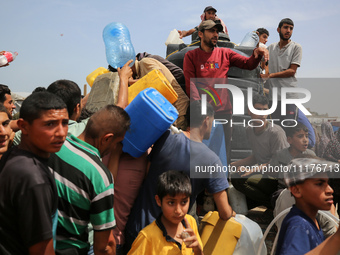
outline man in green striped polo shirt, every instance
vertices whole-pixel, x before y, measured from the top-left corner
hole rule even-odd
[[[94,234],[94,242],[93,247],[95,254],[115,254],[115,242],[112,231],[116,224],[113,209],[113,195],[114,189],[112,176],[110,172],[101,161],[101,157],[114,149],[117,144],[123,140],[126,131],[130,124],[130,119],[128,115],[122,108],[112,105],[108,105],[97,112],[90,118],[86,127],[83,133],[77,137],[70,135],[65,142],[60,151],[50,158],[50,165],[55,171],[55,178],[58,191],[58,218],[57,237],[56,254],[87,254],[89,248],[87,228],[88,223],[93,224]]]

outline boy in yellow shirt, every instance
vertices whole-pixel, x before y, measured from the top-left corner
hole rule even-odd
[[[158,180],[157,193],[155,197],[157,204],[162,208],[162,214],[152,223],[140,231],[136,239],[133,243],[131,249],[128,254],[186,254],[194,254],[196,255],[203,254],[202,242],[199,236],[196,222],[194,218],[187,214],[189,206],[191,191],[191,185],[189,177],[182,172],[171,170],[160,175]]]

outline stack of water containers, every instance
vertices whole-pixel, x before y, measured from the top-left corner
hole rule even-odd
[[[178,112],[164,96],[154,88],[146,88],[139,93],[130,103],[125,110],[129,114],[131,121],[130,129],[126,133],[123,143],[123,151],[134,157],[141,157],[149,147],[174,123],[178,116]],[[126,26],[121,23],[114,22],[109,24],[104,28],[103,35],[106,51],[106,55],[109,65],[115,68],[122,67],[127,61],[131,59],[135,60],[135,53],[130,38],[129,32]]]

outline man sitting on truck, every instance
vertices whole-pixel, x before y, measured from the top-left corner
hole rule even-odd
[[[210,103],[215,106],[215,119],[228,119],[228,125],[223,125],[226,149],[230,151],[231,131],[231,126],[229,125],[232,114],[232,107],[229,96],[228,89],[224,88],[214,88],[214,84],[227,84],[228,71],[231,66],[235,66],[243,69],[252,70],[256,68],[264,56],[266,62],[268,59],[268,51],[264,48],[255,48],[252,55],[249,57],[243,56],[228,48],[220,48],[216,47],[217,41],[219,36],[218,32],[221,32],[223,28],[221,24],[211,20],[206,20],[201,23],[198,29],[199,30],[198,34],[200,38],[200,47],[196,49],[187,52],[184,57],[183,68],[185,79],[187,95],[190,95],[190,100],[199,100],[201,97],[201,92],[206,90],[219,95],[219,99],[214,102],[210,99]],[[230,158],[227,154],[227,159],[229,162]],[[194,79],[192,78],[203,78],[201,79]]]
[[[216,15],[217,10],[211,6],[207,6],[204,10],[203,15],[202,13],[201,18],[202,22],[206,20],[212,20],[214,21],[219,20],[223,28],[222,32],[226,34],[229,37],[228,31],[226,26],[224,22]],[[179,36],[180,34],[180,39],[181,39],[192,34],[196,31],[198,31],[198,26],[196,26],[196,27],[186,31],[187,30],[178,30]]]

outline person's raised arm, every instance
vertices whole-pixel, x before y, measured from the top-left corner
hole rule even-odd
[[[256,59],[260,57],[261,58],[262,58],[265,63],[269,60],[269,53],[267,49],[262,47],[258,47],[256,48],[255,48],[253,52],[254,56]]]
[[[231,66],[235,66],[242,69],[252,70],[256,68],[263,58],[266,62],[269,58],[269,54],[267,49],[261,47],[259,48],[255,48],[253,51],[252,55],[249,57],[243,56],[239,54],[236,52],[230,52],[229,55],[230,62]]]
[[[191,29],[186,31],[187,30],[178,30],[178,31],[180,37],[178,38],[182,39],[182,38],[190,35],[194,33],[196,29],[194,28]]]
[[[125,109],[128,104],[128,92],[129,78],[132,77],[132,71],[130,67],[129,68],[129,64],[131,64],[133,60],[129,60],[122,68],[118,68],[117,70],[119,75],[120,81],[119,80],[120,86],[119,90],[117,106],[121,107],[121,108]]]
[[[94,231],[94,245],[93,243],[94,254],[98,255],[102,254],[106,254],[115,255],[116,253],[116,244],[115,239],[112,233],[112,230],[106,230],[102,231]]]
[[[84,108],[85,108],[86,105],[89,97],[90,93],[86,93],[88,94],[84,96],[81,100],[81,107]]]

